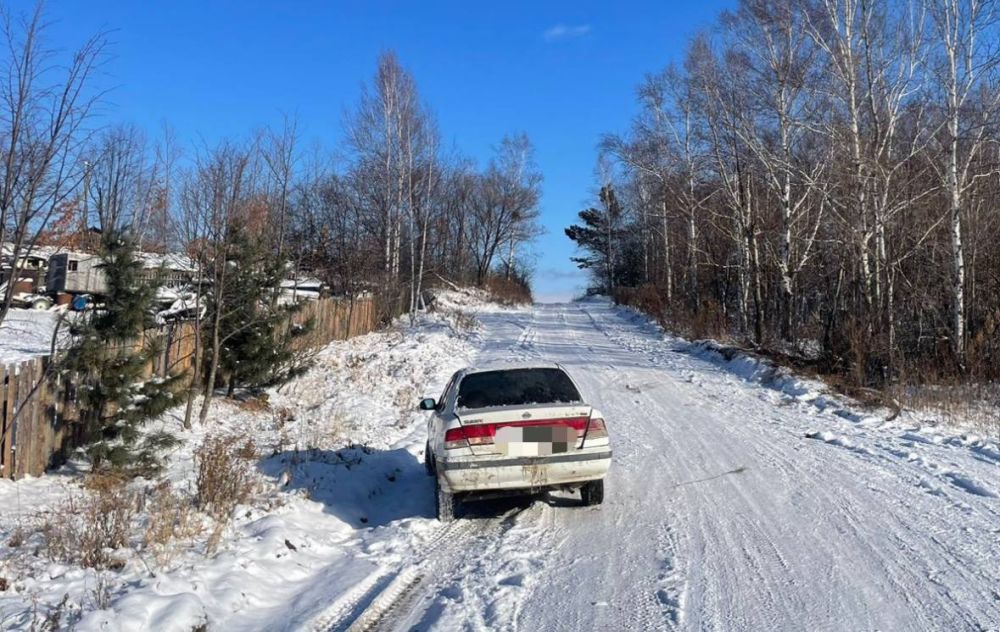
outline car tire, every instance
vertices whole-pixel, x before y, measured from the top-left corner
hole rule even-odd
[[[604,484],[603,480],[596,480],[585,483],[580,489],[582,502],[584,506],[592,506],[599,505],[603,502],[604,494]]]
[[[435,470],[434,457],[430,450],[429,441],[425,446],[424,457],[424,461],[425,469],[428,475],[435,475]]]
[[[52,307],[52,303],[47,299],[37,299],[33,301],[31,305],[32,309],[40,311],[48,310]]]
[[[435,500],[436,512],[438,520],[442,522],[452,522],[456,516],[456,508],[457,502],[453,494],[443,489],[438,478],[435,476]]]

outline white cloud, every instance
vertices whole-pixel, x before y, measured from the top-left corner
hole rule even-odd
[[[557,24],[544,31],[543,35],[543,39],[548,42],[553,42],[567,40],[581,37],[587,35],[591,30],[591,25],[573,25]]]

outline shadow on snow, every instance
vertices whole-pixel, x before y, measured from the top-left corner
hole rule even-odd
[[[379,527],[410,518],[436,518],[433,478],[425,472],[423,461],[406,449],[377,450],[364,445],[353,445],[337,450],[304,449],[280,452],[261,460],[258,467],[262,473],[283,482],[287,491],[305,490],[310,499],[323,505],[324,511],[357,529]],[[462,519],[482,520],[495,519],[517,509],[526,509],[537,499],[555,506],[567,506],[579,504],[578,500],[552,494],[539,494],[530,496],[503,498],[462,503],[461,515]]]

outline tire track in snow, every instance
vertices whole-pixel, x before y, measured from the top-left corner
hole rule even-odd
[[[400,580],[405,584],[404,588],[411,588],[413,583],[421,581],[421,571],[439,552],[446,555],[449,548],[453,548],[477,531],[477,524],[463,521],[456,521],[439,528],[428,541],[421,544],[419,554],[393,571],[373,574],[357,585],[314,618],[308,628],[317,632],[350,630],[355,623],[362,621],[365,627],[359,629],[369,629],[403,596],[400,588]],[[382,595],[394,597],[378,602]]]
[[[874,493],[877,483],[887,483],[887,487],[878,487],[880,511],[872,512],[863,489],[865,478],[846,478],[847,488],[811,483],[808,492],[818,498],[817,505],[826,509],[816,513],[831,532],[826,534],[828,542],[818,542],[832,560],[837,560],[843,544],[854,545],[843,550],[854,555],[852,568],[834,569],[846,574],[842,585],[851,586],[853,571],[868,566],[871,575],[886,584],[879,588],[904,600],[910,618],[899,620],[897,625],[940,628],[960,621],[974,629],[984,627],[990,619],[976,619],[968,610],[969,595],[962,595],[966,608],[950,591],[932,587],[927,581],[935,564],[939,564],[962,579],[958,583],[981,593],[979,604],[1000,603],[981,572],[991,566],[988,560],[954,556],[964,551],[964,546],[955,547],[955,536],[947,543],[914,527],[912,508],[907,500],[913,485],[900,484],[901,473],[898,468],[888,469],[886,461],[869,459],[863,452],[834,459],[813,450],[822,446],[789,444],[795,433],[785,426],[784,412],[773,415],[779,425],[755,423],[753,411],[741,408],[738,412],[740,423],[733,426],[731,432],[739,442],[751,446],[776,468],[783,478],[782,486],[776,481],[772,486],[779,489],[786,486],[794,490],[801,484],[824,480],[837,473],[837,463],[843,463],[847,473],[858,458],[868,477],[867,490]],[[777,555],[787,543],[778,534],[769,534],[763,539]],[[954,521],[953,509],[937,505],[937,519],[942,526]],[[995,520],[996,514],[988,503],[975,505],[975,511],[987,512],[986,521]],[[702,441],[704,449],[718,451],[726,442]],[[807,613],[815,610],[813,600],[804,599],[799,606]],[[697,359],[674,355],[684,364],[697,368]],[[709,513],[695,523],[695,527],[712,523],[713,514]],[[733,591],[733,581],[720,581],[720,591]],[[753,390],[730,377],[734,390]],[[783,573],[789,573],[789,563],[778,560]],[[835,621],[836,611],[831,611],[825,621]],[[744,531],[753,542],[753,529]],[[715,405],[707,400],[703,407],[710,409]],[[919,545],[929,540],[935,544],[930,547]],[[851,492],[851,483],[862,488]],[[714,399],[725,400],[720,391]],[[815,458],[802,459],[803,452]],[[877,619],[872,619],[871,627],[878,626]],[[793,584],[788,589],[801,588]]]
[[[761,414],[742,408],[718,415],[736,422],[714,437],[703,424],[693,428],[680,413],[676,417],[683,425],[678,430],[701,445],[695,453],[723,456],[730,445],[753,449],[761,468],[781,479],[751,486],[755,471],[745,487],[739,479],[725,483],[737,493],[738,503],[727,508],[733,516],[722,515],[714,503],[689,491],[689,504],[698,510],[685,527],[695,536],[694,556],[711,564],[704,572],[696,562],[692,581],[703,588],[696,597],[698,616],[691,626],[711,628],[748,627],[764,613],[774,620],[835,624],[846,610],[864,614],[869,606],[863,595],[859,603],[849,603],[858,593],[853,574],[861,568],[878,583],[869,588],[905,601],[905,617],[896,621],[898,626],[942,627],[960,621],[974,629],[993,619],[977,619],[968,612],[969,594],[963,595],[966,608],[948,591],[930,586],[927,580],[928,556],[948,555],[955,550],[955,537],[927,548],[928,534],[913,527],[912,507],[899,497],[899,472],[869,459],[861,464],[869,475],[892,486],[883,492],[882,511],[873,513],[862,481],[849,473],[844,487],[818,483],[838,474],[837,463],[850,473],[859,454],[832,460],[813,451],[787,423],[788,412],[773,410]],[[765,519],[769,512],[758,500],[786,501],[779,492],[795,494],[804,484],[809,490],[801,509],[815,510],[820,522],[812,535],[817,554],[805,553],[804,558],[834,564],[832,570],[840,574],[840,583],[831,586],[833,595],[809,594],[819,569],[786,559],[782,552],[804,535],[786,530],[781,523]],[[732,396],[743,390],[753,394],[753,387],[724,374],[712,381],[713,370],[700,367],[698,358],[665,353],[666,360],[653,363],[671,372],[686,367],[705,373],[711,396],[702,403],[703,413],[714,410],[716,401],[742,401]],[[996,600],[981,572],[990,565],[983,559],[955,558],[944,566],[961,578],[957,585],[980,587],[980,605]],[[649,346],[628,341],[627,334],[608,336],[629,350],[650,352]],[[741,591],[742,585],[751,611],[733,610],[733,594]],[[738,553],[740,564],[717,556],[716,550]],[[591,315],[596,327],[608,330],[620,328],[599,322]],[[851,556],[843,569],[836,564],[843,553]],[[871,617],[869,627],[884,625],[885,619]],[[745,519],[740,512],[762,517],[756,520]],[[737,570],[751,575],[751,580],[736,574]],[[791,548],[800,559],[805,552]],[[988,505],[978,504],[976,509],[987,510]],[[761,402],[751,402],[751,407],[761,407]],[[730,459],[715,458],[721,464]]]
[[[556,522],[566,525],[567,540],[562,552],[536,582],[545,589],[525,596],[533,602],[524,604],[519,622],[520,629],[660,629],[673,627],[682,619],[683,579],[674,572],[676,537],[668,523],[650,524],[634,506],[653,506],[666,502],[652,486],[616,486],[617,471],[629,471],[644,463],[654,473],[657,469],[655,462],[664,457],[652,447],[658,439],[649,434],[648,425],[629,418],[619,418],[612,413],[625,405],[622,400],[642,399],[642,411],[655,415],[656,403],[646,394],[628,389],[626,370],[617,367],[618,345],[595,341],[590,337],[595,331],[590,318],[580,308],[548,307],[548,320],[560,325],[536,344],[544,359],[565,363],[595,406],[611,417],[614,463],[607,483],[608,495],[603,506],[589,510],[556,508]],[[577,597],[574,601],[544,610],[547,616],[539,621],[539,605],[557,594]],[[573,582],[576,575],[590,576],[586,581]],[[656,535],[649,539],[646,529],[656,529]],[[645,541],[647,546],[636,548],[634,544]],[[604,579],[592,576],[596,570]]]
[[[507,566],[525,539],[517,535],[518,529],[532,531],[538,520],[532,507],[519,506],[506,511],[498,517],[486,519],[486,526],[470,532],[447,548],[444,553],[439,552],[425,562],[419,574],[423,581],[414,584],[397,599],[375,626],[363,629],[390,630],[429,629],[435,626],[447,609],[440,603],[443,593],[458,593],[464,601],[480,601],[479,607],[464,611],[489,612],[500,597],[494,594],[492,601],[483,599],[477,590],[463,585],[465,577],[471,574],[480,576],[501,577],[499,584],[503,583],[503,568],[491,568],[488,573],[483,570],[484,566],[498,563]],[[529,548],[538,563],[541,558],[533,548]],[[492,630],[495,626],[487,626],[487,619],[483,618],[482,625]],[[464,522],[475,522],[476,518],[462,519]],[[530,574],[530,567],[523,574]]]

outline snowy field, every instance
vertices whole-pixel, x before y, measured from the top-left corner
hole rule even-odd
[[[53,332],[60,314],[54,312],[14,308],[10,310],[3,323],[0,323],[0,364],[9,364],[21,362],[36,356],[50,354]]]
[[[206,436],[222,433],[235,444],[252,437],[254,494],[222,528],[201,514],[166,548],[144,539],[157,497],[136,512],[129,546],[115,553],[117,570],[94,570],[54,559],[37,527],[73,518],[91,495],[70,468],[46,478],[0,483],[0,630],[21,629],[57,616],[61,627],[89,630],[328,630],[365,629],[518,630],[732,629],[980,630],[1000,627],[1000,445],[970,431],[934,428],[907,412],[890,422],[877,412],[864,412],[813,384],[744,358],[727,361],[711,349],[662,335],[643,318],[599,301],[504,310],[452,293],[422,323],[334,344],[321,352],[312,371],[270,394],[266,407],[218,403],[207,426],[185,434],[164,475],[179,498],[190,498],[194,484],[194,451]],[[608,420],[615,455],[602,507],[582,508],[572,495],[473,504],[464,519],[444,525],[433,518],[432,483],[423,470],[424,422],[413,406],[422,395],[436,397],[453,370],[475,361],[548,360],[562,363]],[[158,423],[179,432],[178,411]]]

